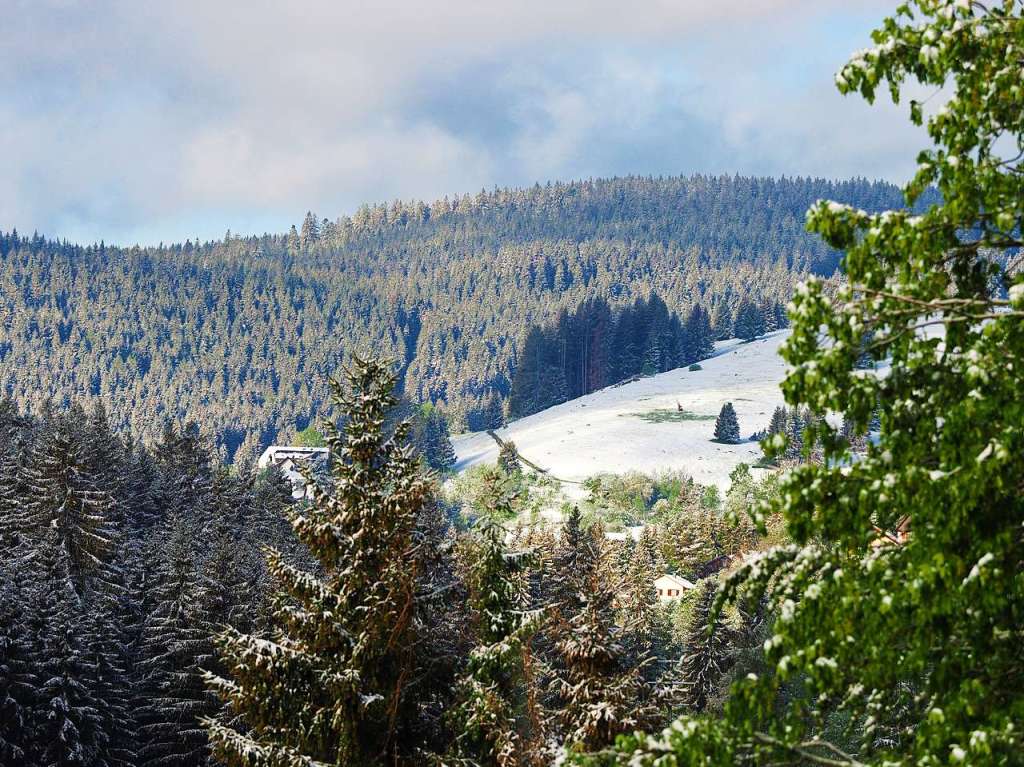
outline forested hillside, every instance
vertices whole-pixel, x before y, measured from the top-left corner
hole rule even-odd
[[[349,351],[365,346],[403,361],[406,397],[442,407],[459,427],[482,412],[492,399],[507,400],[527,330],[554,322],[560,311],[602,296],[616,309],[655,294],[684,319],[699,304],[715,328],[724,328],[744,298],[764,307],[787,301],[794,282],[809,272],[832,273],[838,255],[804,232],[804,211],[817,198],[838,199],[871,210],[901,205],[897,188],[877,182],[694,176],[664,179],[634,178],[557,184],[444,199],[429,205],[418,202],[373,206],[333,221],[309,215],[301,228],[282,234],[143,248],[87,247],[11,233],[0,238],[0,391],[24,407],[102,397],[115,428],[129,428],[143,439],[157,438],[166,420],[197,419],[227,456],[249,461],[264,444],[288,438],[319,415],[326,393],[326,376],[337,371]]]
[[[697,580],[709,560],[747,550],[758,542],[751,525],[729,525],[720,514],[718,495],[682,476],[600,478],[601,513],[622,516],[629,505],[651,523],[639,542],[610,542],[599,522],[571,511],[560,534],[544,528],[518,529],[510,548],[497,521],[517,512],[539,477],[495,467],[473,506],[436,496],[437,487],[404,444],[409,423],[398,424],[393,373],[376,361],[358,364],[334,403],[345,432],[326,431],[335,460],[310,501],[295,502],[279,469],[243,474],[219,465],[198,431],[168,429],[151,448],[123,440],[111,430],[104,411],[72,407],[27,414],[0,399],[0,675],[0,764],[4,767],[198,767],[251,764],[249,744],[290,728],[269,728],[266,720],[303,721],[323,702],[341,713],[300,727],[303,748],[318,748],[316,764],[489,764],[474,757],[502,745],[509,765],[549,764],[565,740],[603,746],[623,730],[665,725],[676,712],[703,710],[732,678],[733,655],[761,642],[759,613],[717,633],[709,653],[706,610],[659,605],[653,582],[669,565]],[[246,701],[269,699],[294,690],[295,704],[272,707],[262,720]],[[295,643],[282,632],[312,617],[327,621]],[[325,544],[312,543],[308,530],[322,530],[327,508],[338,509]],[[501,695],[534,700],[531,717],[517,717]],[[759,492],[747,474],[725,505]],[[465,723],[487,706],[502,708],[483,728]],[[252,697],[248,685],[227,680],[237,673],[267,687]],[[500,694],[476,695],[493,678],[501,681]],[[343,539],[347,548],[332,559],[328,547]],[[332,599],[327,610],[298,600]],[[717,578],[701,584],[708,604]],[[599,663],[579,652],[580,636]],[[285,597],[285,582],[303,584]],[[278,685],[280,672],[297,674]]]

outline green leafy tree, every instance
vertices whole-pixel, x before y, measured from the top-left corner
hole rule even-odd
[[[841,91],[873,99],[882,87],[897,101],[909,80],[944,89],[945,103],[926,119],[921,102],[910,100],[912,122],[926,125],[934,147],[918,155],[918,171],[905,190],[912,205],[935,184],[943,199],[918,215],[906,209],[874,214],[833,202],[819,202],[809,211],[808,227],[844,253],[845,278],[832,297],[818,279],[800,288],[790,310],[794,330],[782,353],[792,369],[783,384],[788,403],[807,406],[816,417],[804,440],[821,443],[825,460],[798,466],[783,477],[775,506],[794,541],[746,564],[725,589],[724,599],[767,592],[780,609],[765,646],[766,671],[736,683],[721,719],[683,718],[664,738],[632,737],[621,742],[622,764],[1012,765],[1021,763],[1024,713],[1024,578],[1024,398],[1024,279],[1020,271],[1021,223],[1024,216],[1024,89],[1021,85],[1024,12],[1019,2],[921,1],[902,4],[873,35],[875,46],[856,55],[835,78]],[[837,428],[819,416],[839,411],[862,433],[878,406],[881,428],[878,440],[855,462]],[[865,375],[856,369],[865,334],[873,332],[871,355],[891,361],[887,376]],[[906,517],[910,536],[898,542],[879,540],[877,529],[891,530]],[[834,725],[841,718],[850,724],[847,742],[840,742]],[[781,449],[786,440],[776,434],[771,447]]]
[[[403,420],[390,433],[385,426],[389,412],[398,402],[392,393],[397,377],[383,360],[354,358],[347,374],[348,389],[334,381],[334,403],[345,413],[344,435],[327,423],[327,441],[335,457],[330,491],[315,490],[310,506],[295,513],[292,527],[319,564],[319,575],[293,566],[274,550],[268,554],[268,568],[280,591],[269,639],[228,630],[218,638],[229,677],[210,677],[210,683],[245,723],[242,729],[208,720],[214,752],[231,765],[306,766],[312,763],[366,765],[394,762],[415,745],[402,740],[399,729],[408,704],[405,689],[413,672],[415,565],[413,538],[418,514],[431,495],[431,483],[420,474],[417,458],[406,443],[410,424]]]
[[[310,425],[295,434],[294,443],[296,446],[313,448],[326,447],[326,442],[323,436],[314,426]]]

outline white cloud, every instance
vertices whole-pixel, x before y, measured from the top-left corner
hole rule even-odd
[[[823,53],[822,32],[841,40],[849,6],[840,0],[654,1],[630,4],[609,0],[525,0],[509,4],[453,0],[432,4],[393,0],[372,3],[319,0],[292,3],[129,0],[16,0],[0,31],[0,151],[5,158],[7,183],[0,188],[0,228],[40,229],[49,234],[124,240],[139,232],[166,240],[193,235],[217,236],[224,230],[297,219],[308,207],[330,217],[372,200],[446,193],[584,175],[704,171],[887,175],[898,157],[912,157],[916,139],[897,125],[905,118],[883,110],[862,118],[870,110],[859,102],[840,107],[830,85],[833,66]],[[887,5],[870,1],[858,7],[868,19],[880,19]],[[867,27],[844,33],[859,43]],[[807,70],[800,63],[800,51],[808,51]]]

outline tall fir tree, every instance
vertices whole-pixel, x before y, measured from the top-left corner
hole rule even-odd
[[[80,596],[75,591],[64,544],[56,530],[50,528],[40,547],[39,578],[36,584],[36,602],[33,606],[37,631],[35,638],[35,662],[38,685],[35,695],[34,726],[31,733],[32,762],[50,767],[87,767],[103,757],[111,734],[104,730],[104,702],[96,697],[92,683],[95,678],[95,667],[90,663],[80,622],[81,610]]]
[[[714,352],[714,336],[708,314],[700,304],[696,304],[688,317],[685,328],[685,333],[688,345],[687,347],[688,353],[682,361],[685,365],[708,358]]]
[[[138,754],[140,764],[149,767],[191,767],[208,759],[209,748],[201,717],[214,715],[219,707],[204,687],[203,668],[213,660],[212,627],[204,612],[205,595],[195,554],[192,550],[195,532],[187,518],[176,514],[169,518],[159,544],[157,581],[155,585],[155,608],[145,621],[141,643],[139,729],[141,744]]]
[[[0,764],[12,767],[29,767],[33,743],[33,709],[38,681],[36,663],[42,659],[34,656],[30,612],[37,606],[31,604],[26,594],[27,589],[12,565],[22,558],[9,546],[0,564]]]
[[[227,630],[219,639],[229,678],[210,676],[210,684],[243,720],[243,730],[213,720],[207,722],[217,756],[230,764],[250,766],[308,765],[311,761],[358,766],[397,762],[417,745],[401,738],[402,715],[411,706],[405,691],[414,671],[414,623],[416,580],[413,552],[416,518],[431,494],[431,484],[419,474],[418,462],[407,443],[410,424],[403,420],[389,434],[384,424],[397,401],[393,393],[396,375],[384,360],[353,358],[347,377],[348,389],[334,381],[334,403],[346,415],[343,435],[329,424],[326,438],[334,456],[330,490],[315,489],[309,507],[294,515],[294,529],[318,562],[320,575],[289,565],[277,551],[268,554],[268,568],[280,590],[270,639]]]
[[[415,418],[412,436],[414,444],[428,467],[440,472],[447,472],[454,467],[457,457],[452,443],[447,419],[439,410],[428,404],[423,406]]]
[[[458,683],[458,701],[451,714],[455,733],[452,756],[455,762],[481,766],[514,767],[527,763],[526,754],[540,733],[532,731],[526,694],[529,683],[526,679],[530,638],[540,625],[541,613],[528,609],[522,572],[529,563],[529,552],[508,551],[505,545],[505,529],[484,517],[477,522],[477,533],[468,581],[471,612],[474,617],[476,645],[470,652],[466,668]]]
[[[728,339],[732,337],[733,329],[733,320],[732,313],[728,305],[725,301],[719,301],[715,303],[710,320],[714,339],[719,341]]]
[[[548,717],[548,728],[570,751],[594,751],[610,745],[619,734],[654,725],[660,720],[660,704],[655,689],[644,679],[644,668],[651,660],[649,656],[631,657],[615,614],[616,591],[594,562],[587,572],[575,573],[575,579],[582,584],[581,605],[559,623],[555,631],[556,666],[549,686],[554,696]]]
[[[684,688],[684,701],[689,708],[698,712],[703,711],[718,689],[730,661],[728,629],[719,622],[714,621],[712,612],[717,592],[716,581],[707,578],[702,584],[686,642],[685,653],[680,664]]]
[[[500,394],[496,391],[492,391],[486,402],[483,413],[483,425],[484,429],[492,430],[499,429],[505,426],[505,417],[502,400]]]
[[[730,444],[737,444],[740,440],[740,428],[737,416],[734,408],[731,402],[727,402],[722,407],[715,423],[714,436],[715,441]]]
[[[599,554],[590,531],[583,526],[582,515],[578,505],[574,505],[563,522],[561,533],[554,551],[553,566],[558,576],[553,589],[556,605],[567,614],[572,614],[583,602],[589,574],[595,568]]]
[[[765,321],[761,310],[750,298],[745,298],[739,306],[734,323],[733,331],[734,337],[747,341],[754,340],[765,332]]]
[[[39,539],[53,532],[58,545],[66,556],[71,580],[80,597],[95,576],[103,580],[111,578],[110,565],[117,543],[118,530],[115,525],[116,502],[112,495],[100,486],[102,476],[93,475],[86,463],[80,438],[70,414],[54,413],[30,448],[25,462],[23,483],[31,492],[24,506],[25,516],[24,523],[29,531]]]

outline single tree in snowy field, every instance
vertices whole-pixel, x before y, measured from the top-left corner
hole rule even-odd
[[[731,444],[737,444],[740,440],[740,428],[735,410],[731,402],[727,402],[721,409],[719,416],[717,417],[714,432],[714,440],[722,443]]]

